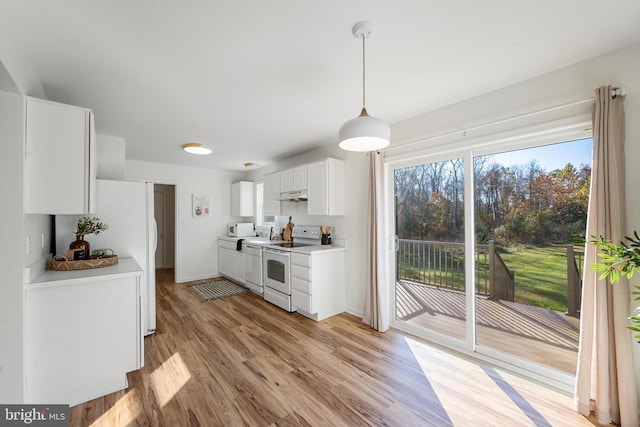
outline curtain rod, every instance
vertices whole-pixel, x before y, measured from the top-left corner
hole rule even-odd
[[[617,87],[612,87],[611,94],[611,99],[615,99],[618,96],[622,96],[622,97],[626,96],[626,87],[621,87],[623,88]]]
[[[381,151],[386,151],[398,148],[403,148],[411,145],[428,142],[456,135],[463,134],[467,132],[476,130],[500,124],[507,123],[514,120],[525,118],[553,111],[583,104],[595,102],[595,97],[590,98],[538,110],[528,113],[510,117],[479,125],[434,136],[420,139],[396,145],[389,146]],[[612,96],[625,96],[626,92],[624,89],[614,88],[612,90]],[[620,93],[615,93],[616,91],[620,91]]]
[[[420,143],[424,143],[460,134],[465,134],[466,132],[480,129],[512,121],[537,115],[587,103],[591,103],[595,102],[595,97],[584,99],[543,109],[487,123],[460,130],[453,131],[443,134],[390,146],[380,151],[385,151],[392,150],[396,148],[401,148]],[[612,87],[611,92],[611,98],[614,99],[619,96],[624,97],[627,95],[626,87]]]

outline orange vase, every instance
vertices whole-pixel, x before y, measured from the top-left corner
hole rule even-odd
[[[77,237],[76,235],[76,240],[72,242],[69,246],[69,249],[83,249],[84,253],[83,259],[87,260],[90,259],[90,245],[88,241],[84,240],[84,235],[78,235]]]

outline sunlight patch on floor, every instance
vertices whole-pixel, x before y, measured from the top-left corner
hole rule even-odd
[[[558,426],[594,426],[591,422],[576,412],[574,408],[573,398],[570,394],[558,391],[502,369],[492,368],[418,341],[405,337],[407,343],[435,394],[454,426],[463,425],[530,425],[539,427]],[[469,411],[469,408],[483,408],[479,410]]]
[[[141,414],[141,404],[139,400],[138,392],[134,389],[133,391],[129,391],[91,425],[93,427],[121,425],[129,425]]]
[[[468,425],[473,422],[485,425],[492,425],[508,423],[512,425],[533,425],[530,419],[485,371],[480,365],[458,357],[452,354],[429,346],[417,341],[406,338],[407,343],[447,414],[454,425]],[[481,408],[487,408],[482,412],[475,411],[469,412],[468,407]]]
[[[179,353],[175,353],[150,375],[150,383],[159,405],[163,407],[170,401],[191,378],[191,374],[182,359]]]

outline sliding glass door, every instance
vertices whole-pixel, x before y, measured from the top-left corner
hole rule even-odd
[[[477,247],[476,269],[483,268],[488,272],[484,288],[477,291],[486,297],[476,300],[476,345],[488,348],[573,375],[576,370],[579,330],[579,311],[583,246],[574,246],[575,236],[585,236],[591,165],[591,138],[564,143],[474,157],[474,204]]]
[[[448,160],[428,163],[420,163],[397,168],[393,172],[394,180],[396,252],[395,317],[402,321],[461,341],[465,340],[466,328],[464,229],[464,162],[462,158],[453,158]]]
[[[575,244],[576,236],[585,236],[592,142],[590,138],[504,152],[485,150],[486,154],[478,155],[471,151],[443,160],[396,163],[388,169],[393,181],[393,224],[396,237],[394,295],[395,324],[451,346],[470,352],[480,353],[520,366],[541,366],[569,375],[575,374],[578,344],[583,245]]]

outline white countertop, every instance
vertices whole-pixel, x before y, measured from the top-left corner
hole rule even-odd
[[[223,236],[218,239],[227,241],[236,242],[240,239],[243,239],[243,245],[261,246],[290,252],[294,252],[306,254],[317,251],[346,251],[346,245],[314,245],[289,248],[283,248],[282,246],[272,245],[272,243],[278,243],[282,242],[281,240],[273,241],[266,238],[254,237],[235,237]],[[339,241],[346,243],[343,239]]]
[[[329,252],[346,251],[345,247],[336,246],[332,245],[318,245],[316,246],[306,246],[287,249],[291,252],[301,253],[305,254],[309,254],[313,252]]]
[[[134,258],[119,258],[118,264],[112,266],[92,269],[67,271],[60,271],[46,270],[31,282],[25,285],[25,289],[34,289],[42,286],[57,285],[66,285],[66,284],[97,281],[118,277],[122,277],[139,276],[143,274],[143,270],[137,263]]]

